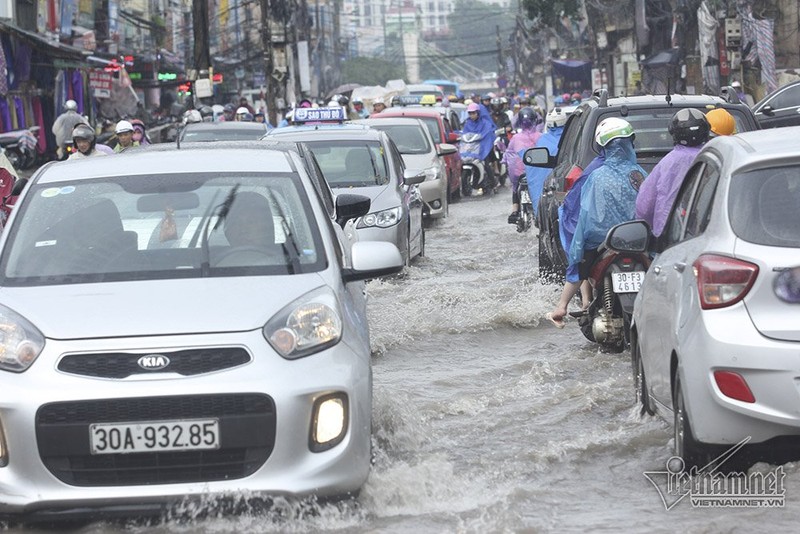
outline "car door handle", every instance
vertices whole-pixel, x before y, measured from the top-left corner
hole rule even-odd
[[[684,271],[686,267],[686,263],[682,262],[676,262],[673,266],[674,269],[679,272],[683,272]]]

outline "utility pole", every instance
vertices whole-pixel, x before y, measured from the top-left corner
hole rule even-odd
[[[271,25],[270,19],[272,0],[261,0],[261,14],[262,38],[264,49],[265,80],[266,86],[266,94],[268,122],[273,125],[277,125],[276,102],[276,93],[277,85],[273,78],[274,65],[273,56],[273,49]]]
[[[197,72],[198,79],[204,76],[208,78],[210,63],[209,40],[208,15],[208,7],[207,0],[193,0],[192,9],[193,25],[194,47],[194,67]],[[194,108],[198,102],[196,95],[196,90],[193,86],[192,98]]]
[[[505,70],[505,66],[503,58],[502,42],[501,37],[500,30],[500,26],[496,24],[496,41],[497,47],[498,69],[498,74],[501,75]]]

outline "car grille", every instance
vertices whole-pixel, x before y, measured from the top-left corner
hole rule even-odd
[[[137,374],[146,374],[160,371],[165,372],[177,373],[185,376],[197,375],[235,367],[251,361],[250,355],[244,348],[236,347],[227,347],[223,348],[214,348],[194,349],[172,352],[158,353],[169,358],[170,364],[161,370],[148,370],[139,366],[138,361],[146,354],[121,353],[81,354],[71,354],[64,357],[58,362],[58,369],[67,373],[86,376],[122,379]]]
[[[268,459],[274,447],[276,423],[274,402],[269,396],[260,394],[229,394],[132,398],[53,403],[42,406],[36,415],[36,429],[39,454],[46,468],[61,481],[74,486],[108,486],[183,483],[238,479],[251,475]],[[89,424],[215,418],[219,420],[220,448],[216,450],[152,452],[91,455]]]

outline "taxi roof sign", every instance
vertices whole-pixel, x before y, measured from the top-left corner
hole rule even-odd
[[[432,94],[427,94],[423,95],[403,95],[395,96],[392,100],[392,106],[412,106],[416,105],[431,106],[437,105],[436,96]]]
[[[293,115],[293,122],[296,124],[301,124],[313,122],[344,122],[347,118],[343,107],[321,107],[319,108],[295,108]]]

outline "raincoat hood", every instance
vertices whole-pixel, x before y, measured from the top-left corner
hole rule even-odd
[[[618,138],[610,141],[605,148],[605,162],[591,173],[581,192],[580,211],[573,239],[568,254],[568,265],[578,265],[583,257],[584,250],[596,248],[602,244],[608,232],[613,226],[634,219],[636,198],[640,186],[645,179],[646,173],[636,162],[636,155],[631,138]]]

